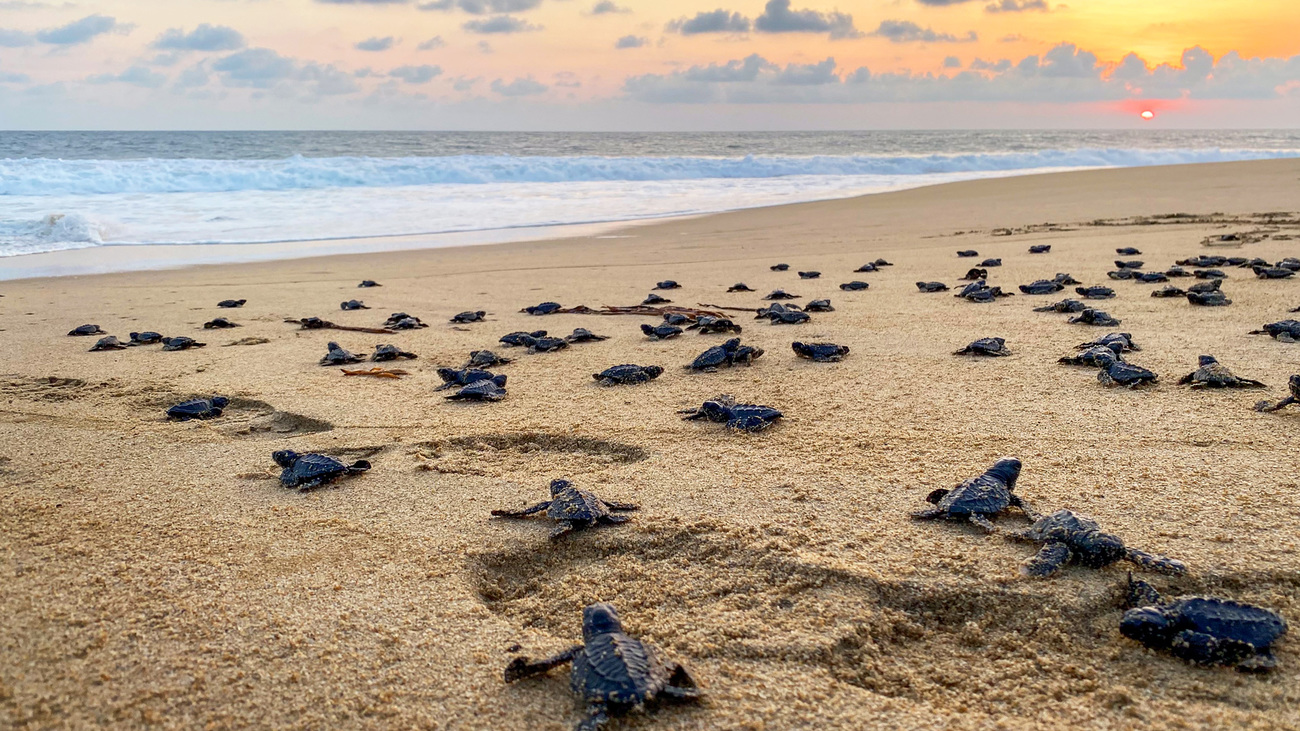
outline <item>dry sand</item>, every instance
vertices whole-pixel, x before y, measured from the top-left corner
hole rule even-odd
[[[582,606],[597,599],[615,603],[630,629],[689,666],[707,689],[708,702],[615,722],[624,729],[933,728],[1300,728],[1300,653],[1294,635],[1278,646],[1279,670],[1264,678],[1195,667],[1146,651],[1117,633],[1123,565],[1030,581],[1017,572],[1032,549],[958,525],[909,521],[927,493],[978,473],[1003,454],[1025,460],[1018,492],[1042,509],[1080,509],[1136,546],[1187,561],[1192,576],[1153,579],[1163,590],[1228,594],[1300,618],[1295,435],[1300,412],[1254,413],[1255,399],[1284,396],[1300,347],[1245,333],[1300,304],[1300,280],[1263,281],[1231,268],[1226,309],[1151,298],[1152,285],[1114,282],[1120,297],[1103,304],[1145,349],[1132,359],[1162,375],[1157,389],[1105,390],[1090,371],[1055,365],[1076,344],[1107,332],[1029,309],[1062,298],[1017,296],[987,306],[915,290],[915,280],[955,281],[974,261],[954,256],[963,247],[1005,260],[991,280],[1008,288],[1059,272],[1104,284],[1117,246],[1136,245],[1151,268],[1204,252],[1275,259],[1300,254],[1300,226],[1273,227],[1274,237],[1232,250],[1201,246],[1205,235],[1265,228],[1251,214],[1298,209],[1300,161],[1072,173],[956,184],[859,199],[754,210],[627,230],[625,236],[4,283],[0,308],[5,354],[0,389],[0,725],[15,727],[568,728],[579,714],[562,671],[507,688],[500,677],[514,644],[536,657],[577,640]],[[769,326],[738,312],[745,338],[768,351],[753,367],[689,375],[680,366],[724,335],[648,342],[637,329],[652,318],[519,315],[519,308],[552,298],[567,305],[635,304],[664,277],[684,283],[674,301],[753,307],[774,287],[833,300],[836,310],[801,326]],[[514,330],[542,328],[561,334],[581,325],[612,338],[554,354],[514,354],[507,400],[491,405],[444,402],[434,371]],[[489,521],[489,509],[535,503],[558,475],[613,499],[640,502],[634,522],[547,543],[547,521]],[[287,447],[372,460],[371,473],[306,495],[282,489],[272,478],[270,452]],[[316,364],[330,339],[358,352],[389,340],[421,354],[404,381],[354,379]],[[762,435],[729,435],[714,424],[680,421],[675,412],[722,392],[783,409],[786,420]],[[95,339],[63,336],[84,322],[124,337],[134,329],[193,335],[210,345],[197,351],[85,352]],[[1173,384],[1206,352],[1269,391],[1191,392]],[[313,316],[372,326],[402,309],[434,326],[393,336],[293,329],[283,318]],[[223,418],[207,423],[166,423],[161,409],[184,396],[216,392],[238,400]],[[648,386],[600,389],[588,374],[624,362],[665,365],[667,373]],[[853,355],[838,365],[796,360],[793,339],[849,344]],[[982,361],[949,355],[972,338],[1004,335],[1015,356]],[[1086,226],[1095,219],[1177,213],[1225,215]],[[489,322],[452,327],[446,318],[465,309],[487,309]],[[1047,222],[1066,228],[993,236],[992,230]],[[204,333],[199,324],[224,314],[244,327]],[[850,273],[878,256],[896,264],[880,273]],[[337,302],[356,296],[375,309],[340,313]],[[841,293],[838,283],[865,278],[869,292]],[[248,298],[243,310],[216,310],[222,298]],[[822,270],[821,280],[799,281],[797,269]],[[221,347],[242,338],[267,338],[263,345]],[[760,292],[724,294],[738,280]],[[1050,255],[1025,253],[1035,243],[1052,243]]]

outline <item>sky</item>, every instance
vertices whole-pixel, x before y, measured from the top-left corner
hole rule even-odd
[[[1300,126],[1300,6],[1295,0],[895,0],[840,2],[816,0],[35,0],[0,0],[0,129],[423,129],[646,130],[972,128],[1292,128]]]

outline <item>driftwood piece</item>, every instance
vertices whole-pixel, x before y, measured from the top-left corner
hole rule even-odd
[[[388,369],[380,367],[374,367],[369,369],[341,369],[344,375],[349,376],[366,376],[397,379],[409,374],[408,371],[400,369]]]
[[[677,306],[651,306],[643,305],[621,306],[612,306],[604,305],[599,309],[595,309],[582,305],[571,308],[562,309],[555,312],[567,314],[620,315],[655,316],[661,317],[665,314],[675,313],[697,318],[701,316],[723,317],[723,313],[717,311]],[[743,311],[752,311],[748,309]]]
[[[315,317],[295,319],[286,317],[285,322],[300,325],[303,330],[326,329],[331,329],[378,334],[393,334],[397,331],[386,328],[373,328],[341,325]]]

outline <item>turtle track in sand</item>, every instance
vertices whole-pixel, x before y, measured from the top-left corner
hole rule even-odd
[[[448,439],[422,442],[415,445],[426,459],[426,469],[436,472],[497,477],[513,474],[561,474],[574,475],[595,472],[614,466],[633,464],[647,459],[651,453],[638,446],[584,437],[543,432],[493,433],[455,437]]]

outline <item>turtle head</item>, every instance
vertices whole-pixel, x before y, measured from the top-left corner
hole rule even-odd
[[[554,479],[550,484],[550,492],[553,497],[557,496],[562,492],[572,486],[571,482],[565,479]]]
[[[507,375],[503,374],[493,375],[490,379],[496,386],[504,388],[507,382]]]
[[[215,396],[209,400],[213,406],[217,408],[225,408],[229,403],[229,399],[225,397],[219,396]]]
[[[1218,362],[1216,358],[1212,355],[1201,354],[1198,359],[1199,366],[1205,367],[1206,366],[1212,365]]]
[[[1289,390],[1296,398],[1300,398],[1300,375],[1292,375],[1289,379]]]
[[[998,478],[1006,484],[1009,491],[1013,491],[1017,480],[1020,474],[1022,466],[1021,460],[1014,458],[1004,458],[995,463],[988,471],[990,475]]]
[[[1124,636],[1137,641],[1149,647],[1168,647],[1178,628],[1156,607],[1143,607],[1127,610],[1120,621],[1120,631]]]
[[[602,635],[624,631],[615,608],[610,603],[598,602],[585,607],[583,614],[583,630],[584,640],[590,642],[593,638]]]
[[[1084,540],[1076,544],[1079,549],[1081,562],[1085,565],[1098,568],[1111,565],[1127,556],[1127,550],[1121,539],[1115,535],[1098,531],[1091,531],[1086,536]]]
[[[291,468],[300,458],[299,454],[292,450],[281,450],[273,453],[272,456],[273,461],[282,468]]]
[[[723,343],[722,348],[726,351],[731,352],[737,350],[740,346],[741,342],[739,338],[732,338]]]
[[[656,378],[662,374],[665,370],[660,366],[652,365],[644,367],[644,372],[652,378]]]
[[[447,367],[437,368],[437,373],[444,382],[449,383],[457,380],[459,371]]]
[[[730,420],[731,416],[731,409],[729,404],[725,400],[721,398],[705,401],[701,406],[700,411],[708,420],[715,422],[725,422]]]

